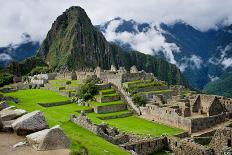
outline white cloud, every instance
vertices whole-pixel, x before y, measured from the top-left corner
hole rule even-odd
[[[224,67],[225,68],[232,67],[232,58],[224,58],[222,62],[222,64]]]
[[[227,24],[232,24],[232,13],[231,9],[232,5],[232,0],[145,0],[147,1],[136,0],[65,0],[0,0],[0,15],[1,13],[0,22],[0,47],[5,46],[10,43],[18,43],[22,41],[21,35],[25,32],[31,35],[33,40],[37,40],[42,41],[45,37],[53,22],[56,18],[59,15],[64,11],[71,6],[76,5],[82,6],[90,17],[94,24],[99,24],[119,16],[125,19],[134,19],[137,21],[143,21],[155,23],[164,22],[171,23],[178,19],[184,20],[187,23],[202,30],[206,30],[210,28],[215,28],[218,23]]]
[[[12,59],[11,56],[5,53],[1,53],[0,56],[0,61],[8,61]]]
[[[178,19],[182,20],[193,26],[198,28],[202,30],[206,30],[210,28],[215,28],[217,24],[231,24],[232,20],[232,11],[231,13],[232,1],[230,0],[148,0],[144,1],[138,0],[95,0],[94,2],[91,0],[79,0],[79,4],[85,8],[87,12],[90,16],[94,23],[100,23],[118,16],[127,19],[133,19],[137,21],[158,22],[166,22],[171,23]]]
[[[192,69],[201,69],[201,68],[203,65],[203,61],[201,57],[195,55],[191,55],[189,58],[185,57],[182,58],[181,61],[176,64],[179,69],[183,72],[185,71],[187,67],[190,67]]]
[[[227,52],[231,51],[232,49],[232,42],[230,45],[229,43],[226,47],[225,45],[225,48],[220,47],[219,46],[217,50],[220,50],[221,53],[220,58],[217,58],[213,57],[209,59],[209,63],[216,65],[222,65],[224,68],[225,69],[232,66],[232,58],[227,57]]]
[[[32,36],[32,40],[42,41],[45,37],[53,22],[56,18],[59,15],[72,5],[76,5],[78,4],[76,0],[38,0],[0,0],[0,15],[1,13],[0,22],[0,47],[5,46],[12,43],[15,44],[22,42],[25,38],[22,37],[22,34],[26,32]]]
[[[190,59],[189,60],[191,64],[192,62],[192,66],[198,68],[196,69],[200,69],[203,63],[203,59],[202,61],[201,57],[195,55],[191,55]]]
[[[211,82],[213,82],[220,79],[220,78],[216,76],[208,75],[208,77],[209,77]]]
[[[161,33],[162,29],[159,29],[158,25],[154,24],[151,25],[152,28],[147,31],[145,32],[139,32],[137,29],[137,25],[134,25],[135,30],[137,30],[136,33],[123,32],[117,33],[115,31],[118,26],[122,23],[122,20],[113,20],[108,26],[104,34],[107,40],[110,41],[114,41],[119,40],[125,43],[129,43],[133,49],[137,50],[146,54],[151,54],[149,55],[158,54],[161,50],[168,61],[174,64],[176,64],[176,60],[175,60],[173,52],[180,52],[179,48],[173,43],[167,43],[164,36]],[[156,26],[156,30],[152,27]]]

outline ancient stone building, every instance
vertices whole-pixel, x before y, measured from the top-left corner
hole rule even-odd
[[[232,129],[228,127],[226,127],[224,128],[218,129],[215,133],[209,145],[212,149],[213,148],[216,154],[224,154],[224,152],[226,152],[229,148],[231,151],[232,143]]]
[[[173,126],[187,130],[192,133],[197,132],[204,129],[210,128],[218,124],[225,122],[231,115],[229,111],[225,109],[225,107],[217,96],[206,95],[200,94],[202,95],[191,96],[187,98],[181,98],[181,96],[173,96],[172,99],[167,100],[167,104],[163,104],[158,99],[155,103],[149,102],[145,107],[141,107],[140,109],[144,117],[167,124]]]

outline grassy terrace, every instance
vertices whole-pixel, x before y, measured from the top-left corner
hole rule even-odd
[[[69,86],[78,86],[79,84],[80,83],[76,80],[49,80],[49,82],[52,86],[57,87],[65,86],[66,84],[66,82],[71,81],[71,85],[70,83]]]
[[[183,132],[183,130],[175,128],[162,124],[145,120],[145,119],[140,118],[137,116],[132,116],[121,118],[105,120],[103,121],[97,118],[102,116],[102,114],[88,113],[90,114],[87,114],[89,117],[94,123],[99,124],[102,122],[106,122],[110,125],[118,128],[122,131],[133,133],[141,135],[149,135],[157,137],[165,134],[166,135],[174,135]],[[118,113],[117,111],[116,115]],[[110,114],[113,115],[113,114],[114,113]]]
[[[23,90],[16,92],[4,94],[9,96],[16,97],[20,100],[19,104],[12,103],[10,104],[26,110],[29,112],[36,110],[40,110],[44,112],[46,119],[51,127],[57,124],[61,125],[65,132],[68,136],[72,143],[71,148],[73,150],[79,150],[80,147],[84,147],[88,149],[90,155],[99,155],[116,154],[125,155],[129,153],[114,145],[97,136],[83,128],[74,124],[69,122],[69,118],[70,114],[74,114],[78,110],[87,109],[90,107],[85,107],[74,104],[70,104],[62,106],[58,106],[46,108],[39,106],[36,102],[54,102],[59,101],[63,99],[69,99],[58,94],[58,93],[47,90],[40,90],[36,89],[34,90]]]
[[[165,93],[172,92],[174,90],[167,89],[165,90],[161,90],[155,91],[143,92],[138,93],[140,94],[146,94],[159,93]]]
[[[47,108],[39,106],[37,103],[50,102],[57,102],[63,100],[68,100],[69,98],[61,96],[57,93],[52,91],[46,90],[32,89],[30,90],[23,90],[15,92],[10,93],[6,93],[5,95],[15,97],[20,100],[20,104],[10,103],[10,104],[15,106],[26,110],[30,112],[34,110],[40,110],[44,112],[46,119],[51,127],[57,124],[61,125],[65,132],[68,136],[72,143],[71,148],[73,150],[79,150],[80,147],[84,147],[88,149],[88,153],[91,155],[104,155],[108,154],[123,155],[129,154],[117,146],[112,144],[81,127],[70,122],[69,123],[69,118],[70,114],[74,114],[78,115],[77,110],[85,110],[91,107],[87,107],[79,106],[75,104],[71,104],[60,106],[56,106]],[[136,116],[129,116],[129,117],[113,119],[103,121],[106,122],[110,125],[118,128],[122,131],[131,132],[138,134],[143,135],[149,134],[153,136],[159,136],[163,134],[172,135],[177,134],[182,132],[182,130],[174,128],[161,124],[148,121],[143,119]],[[89,113],[87,114],[93,122],[98,123],[104,122],[96,117],[102,117],[122,114],[129,112],[126,110],[118,112],[103,114]],[[115,102],[110,102],[106,104],[119,104],[123,101],[117,101]],[[94,103],[100,105],[106,105],[103,103]]]
[[[118,101],[108,102],[102,103],[94,101],[90,101],[90,105],[91,104],[94,106],[104,106],[118,104],[123,104],[123,101],[119,100]]]

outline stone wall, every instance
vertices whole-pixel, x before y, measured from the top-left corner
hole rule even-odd
[[[100,114],[108,113],[113,112],[121,111],[127,109],[127,105],[123,103],[124,104],[115,104],[111,105],[97,106],[94,107],[94,112]]]
[[[204,115],[197,117],[184,117],[178,110],[178,108],[172,107],[160,107],[156,105],[151,105],[149,104],[145,107],[141,107],[140,109],[143,115],[149,115],[149,117],[156,121],[164,123],[174,127],[181,128],[187,130],[191,133],[193,133],[204,129],[211,128],[211,127],[226,121],[227,119],[232,117],[230,113],[223,113],[218,115],[210,116],[204,116]]]
[[[191,128],[190,132],[192,132],[193,133],[204,129],[211,128],[211,127],[226,121],[229,118],[231,118],[231,114],[225,113],[223,113],[223,114],[206,117],[203,117],[191,119]]]
[[[151,116],[153,120],[167,124],[171,126],[178,127],[176,128],[181,128],[185,130],[190,130],[191,128],[191,120],[189,119],[178,115],[178,111],[176,111],[176,109],[165,107],[161,107],[154,105],[147,105],[147,107],[141,107],[140,109],[142,113],[142,115],[149,115],[150,118]]]
[[[178,138],[174,137],[168,137],[168,145],[169,149],[173,151],[175,154],[176,155],[215,155],[213,149],[209,148],[206,147],[196,143],[191,140],[188,139],[184,139],[182,140]]]
[[[131,142],[121,145],[120,146],[127,150],[129,150],[135,152],[140,155],[145,155],[153,153],[157,151],[159,151],[165,149],[167,145],[167,138],[165,137],[162,137],[158,138],[150,139],[146,140],[142,140],[137,142]]]
[[[41,106],[46,107],[58,106],[70,104],[73,103],[69,100],[65,101],[56,102],[48,103],[37,103]]]
[[[112,128],[107,125],[108,124],[103,124],[97,125],[91,122],[91,120],[82,112],[81,112],[79,117],[75,117],[75,115],[70,115],[70,121],[81,126],[97,135],[101,136],[102,137],[108,141],[116,145],[117,145],[129,142],[129,137],[130,136],[124,133],[120,133],[116,128]]]
[[[215,133],[209,145],[210,147],[214,149],[216,154],[223,154],[224,150],[226,147],[230,147],[231,149],[232,145],[232,129],[230,128],[220,128],[222,129],[218,129]]]
[[[110,102],[121,100],[119,99],[121,98],[117,95],[113,96],[100,96],[96,97],[96,101],[101,103]]]

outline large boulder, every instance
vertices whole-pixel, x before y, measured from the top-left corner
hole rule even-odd
[[[14,131],[19,135],[24,135],[39,131],[48,128],[48,123],[47,123],[43,114],[41,111],[34,111],[32,112],[27,114],[17,119],[16,120],[12,125]]]
[[[70,142],[66,135],[65,135],[63,131],[59,126],[56,126],[50,129],[46,129],[32,134],[26,136],[26,138],[29,144],[33,146],[36,150],[41,151],[49,150],[60,149],[68,148],[70,144]]]
[[[25,112],[27,111],[20,109],[14,109],[16,110],[12,109],[6,108],[1,111],[0,112],[0,117],[1,117],[3,121],[9,121],[17,118],[27,113]]]

